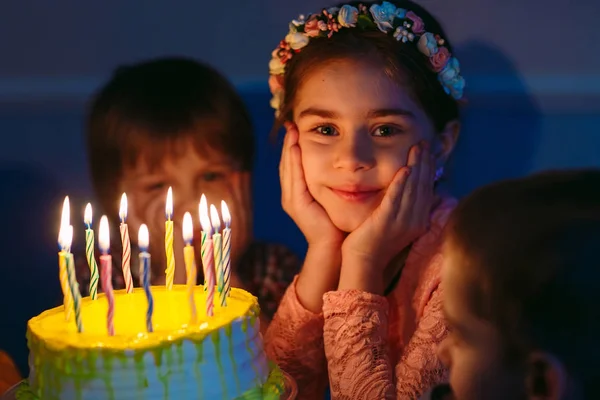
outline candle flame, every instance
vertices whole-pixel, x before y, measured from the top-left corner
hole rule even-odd
[[[61,217],[61,230],[64,226],[66,229],[70,224],[70,205],[69,198],[67,195],[64,200],[63,205]]]
[[[212,226],[215,232],[218,232],[221,226],[221,222],[220,221],[218,212],[215,206],[211,204],[210,208],[210,212],[211,216]]]
[[[73,233],[73,227],[74,226],[70,225],[65,229],[65,233],[63,238],[64,242],[64,247],[66,250],[67,248],[70,253],[71,245],[72,247]]]
[[[73,227],[70,225],[64,226],[66,225],[62,225],[59,231],[58,241],[59,247],[60,247],[62,251],[69,251],[70,248],[72,243],[73,231]]]
[[[231,220],[231,216],[227,205],[225,201],[223,199],[221,202],[221,212],[223,220],[223,224],[224,223],[226,228],[230,227]]]
[[[91,203],[87,203],[84,213],[84,223],[89,226],[90,225],[92,224],[92,217],[93,213],[92,212],[92,208]]]
[[[60,227],[59,225],[58,243],[61,250],[65,250],[64,242],[66,231],[65,231],[70,224],[70,208],[69,199],[67,195],[64,200],[62,209]]]
[[[169,187],[167,194],[165,208],[166,218],[171,221],[173,214],[173,200],[172,187]]]
[[[105,253],[108,253],[110,246],[110,236],[107,216],[103,215],[100,220],[98,240],[101,251]]]
[[[138,234],[138,245],[142,251],[146,251],[148,249],[149,245],[149,233],[146,224],[141,224]]]
[[[119,216],[122,223],[125,223],[127,216],[128,205],[126,193],[123,193],[121,198],[119,212]]]
[[[191,215],[188,211],[184,214],[182,227],[183,233],[183,238],[186,244],[191,244],[191,243],[193,239],[193,224]]]
[[[211,223],[208,212],[208,208],[206,196],[202,193],[201,200],[199,206],[199,217],[202,229],[206,233],[210,235],[212,232],[212,228]]]

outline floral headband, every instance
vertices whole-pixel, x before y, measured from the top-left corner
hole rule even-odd
[[[308,44],[311,38],[322,37],[331,38],[333,34],[343,28],[352,28],[357,27],[363,30],[373,30],[378,29],[382,32],[387,34],[391,33],[395,39],[404,43],[415,42],[419,51],[429,58],[431,69],[436,72],[440,83],[447,94],[458,100],[462,98],[465,84],[464,78],[460,74],[460,68],[458,60],[450,54],[448,48],[444,46],[444,39],[438,35],[425,31],[423,20],[413,12],[396,6],[384,0],[381,4],[372,4],[369,8],[361,4],[357,8],[350,5],[344,5],[339,8],[324,9],[318,14],[310,14],[306,19],[302,14],[297,20],[293,20],[289,26],[290,30],[285,38],[272,53],[272,58],[269,64],[270,73],[269,84],[273,97],[270,103],[278,115],[280,106],[283,100],[283,78],[287,62],[297,53]]]

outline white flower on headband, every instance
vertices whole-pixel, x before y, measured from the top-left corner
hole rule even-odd
[[[387,1],[373,4],[368,8],[362,4],[357,7],[350,5],[344,5],[339,8],[324,9],[319,14],[301,15],[289,24],[289,32],[272,53],[269,69],[271,77],[269,81],[273,98],[271,102],[272,107],[278,112],[284,97],[282,82],[286,64],[295,54],[308,45],[312,38],[329,38],[342,28],[352,28],[370,31],[380,31],[386,34],[391,34],[396,40],[409,45],[416,45],[419,52],[429,59],[429,67],[438,75],[438,80],[447,94],[457,100],[462,99],[465,85],[464,79],[460,74],[460,68],[458,60],[452,56],[448,48],[444,46],[445,41],[439,35],[426,31],[423,20],[412,11],[400,8]]]
[[[291,49],[295,50],[299,50],[306,46],[309,42],[309,38],[305,35],[303,33],[295,32],[291,32],[285,37],[285,41],[289,44]]]

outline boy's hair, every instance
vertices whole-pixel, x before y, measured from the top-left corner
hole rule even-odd
[[[521,362],[531,350],[548,351],[557,356],[577,379],[581,378],[585,387],[595,380],[600,379],[600,369],[595,366],[600,358],[598,339],[600,322],[600,169],[575,171],[548,172],[521,179],[492,184],[476,191],[461,202],[454,212],[446,229],[446,238],[451,249],[459,252],[469,284],[464,288],[472,311],[479,317],[490,322],[498,328],[505,342],[508,361]]]
[[[438,79],[438,74],[431,69],[428,59],[418,49],[416,43],[404,43],[380,31],[367,31],[357,28],[349,29],[341,29],[330,37],[311,38],[309,44],[291,58],[286,65],[285,74],[283,78],[284,96],[275,130],[279,128],[283,122],[292,120],[292,116],[297,90],[308,75],[317,67],[322,67],[328,63],[346,59],[381,64],[384,71],[400,85],[407,87],[432,121],[436,131],[441,132],[448,122],[459,118],[459,103],[445,92]],[[409,0],[387,0],[397,7],[412,11],[421,18],[427,31],[441,36],[444,40],[444,46],[453,54],[453,49],[441,25],[425,8]],[[368,7],[377,1],[346,1],[337,6],[350,5],[356,7],[362,4]]]
[[[102,87],[93,99],[87,122],[87,141],[93,186],[104,208],[116,206],[112,202],[119,198],[118,185],[125,167],[134,165],[143,157],[150,167],[160,166],[164,157],[177,154],[185,148],[185,139],[190,140],[201,155],[214,150],[229,158],[236,169],[247,171],[252,169],[254,153],[254,138],[250,117],[242,100],[230,83],[217,71],[208,65],[188,58],[160,58],[117,68],[110,80]]]

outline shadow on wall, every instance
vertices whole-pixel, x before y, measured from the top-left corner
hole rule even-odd
[[[0,179],[5,189],[0,197],[0,209],[2,209],[3,229],[0,254],[5,255],[5,260],[0,268],[0,303],[2,307],[3,328],[0,332],[0,347],[12,356],[23,375],[28,375],[27,357],[28,351],[25,337],[27,320],[46,309],[59,305],[61,301],[61,291],[58,278],[57,231],[50,229],[58,224],[59,216],[50,210],[61,210],[61,191],[58,185],[38,168],[14,165],[0,167]]]
[[[463,112],[463,127],[450,169],[448,185],[454,195],[461,197],[478,187],[497,180],[522,176],[528,174],[531,170],[532,159],[540,139],[542,115],[536,101],[529,93],[513,62],[501,51],[489,44],[477,41],[470,41],[458,46],[456,52],[461,63],[461,70],[467,81],[466,95],[469,101]]]

